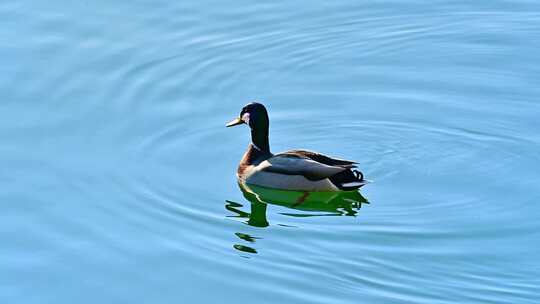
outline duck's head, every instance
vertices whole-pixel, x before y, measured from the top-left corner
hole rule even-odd
[[[226,124],[226,127],[230,127],[242,124],[246,124],[254,131],[261,131],[268,130],[269,124],[269,120],[267,111],[265,107],[261,104],[256,102],[252,102],[244,106],[241,111],[239,117],[233,120]]]

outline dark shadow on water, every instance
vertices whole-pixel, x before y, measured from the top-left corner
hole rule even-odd
[[[245,206],[239,203],[227,200],[225,206],[226,210],[230,211],[232,214],[226,217],[243,219],[244,223],[253,227],[265,228],[270,225],[267,218],[267,209],[268,205],[276,205],[290,208],[291,212],[280,212],[281,215],[299,218],[330,216],[356,216],[362,205],[370,203],[357,191],[335,192],[318,192],[296,191],[274,189],[240,183],[238,184],[244,196],[250,203],[250,208],[249,212],[241,209]],[[260,238],[244,233],[238,232],[234,234],[241,240],[252,245]],[[232,247],[243,253],[247,253],[256,254],[257,250],[249,246],[236,244]],[[283,227],[295,227],[278,223],[277,225]]]

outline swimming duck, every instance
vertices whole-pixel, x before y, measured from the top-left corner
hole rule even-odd
[[[271,188],[301,191],[346,191],[355,190],[366,184],[361,172],[355,169],[358,162],[334,158],[315,152],[304,150],[293,150],[275,154],[270,153],[268,134],[269,134],[269,118],[266,108],[260,103],[252,102],[242,108],[239,117],[226,124],[229,127],[245,124],[251,128],[251,142],[241,160],[237,170],[237,176],[241,182]]]

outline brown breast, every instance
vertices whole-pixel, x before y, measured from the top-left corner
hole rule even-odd
[[[241,160],[237,170],[237,174],[240,178],[245,174],[249,167],[258,165],[258,164],[272,156],[272,154],[268,152],[264,152],[259,150],[251,144],[248,147]]]

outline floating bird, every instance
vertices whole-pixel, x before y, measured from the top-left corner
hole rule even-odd
[[[270,188],[301,191],[347,191],[356,190],[367,183],[364,179],[362,173],[355,169],[358,162],[334,158],[315,152],[303,150],[292,150],[273,155],[270,151],[268,133],[269,135],[269,118],[266,108],[261,103],[252,102],[243,107],[238,118],[231,121],[225,126],[230,127],[242,124],[248,125],[251,130],[251,141],[237,169],[237,176],[241,182]]]

